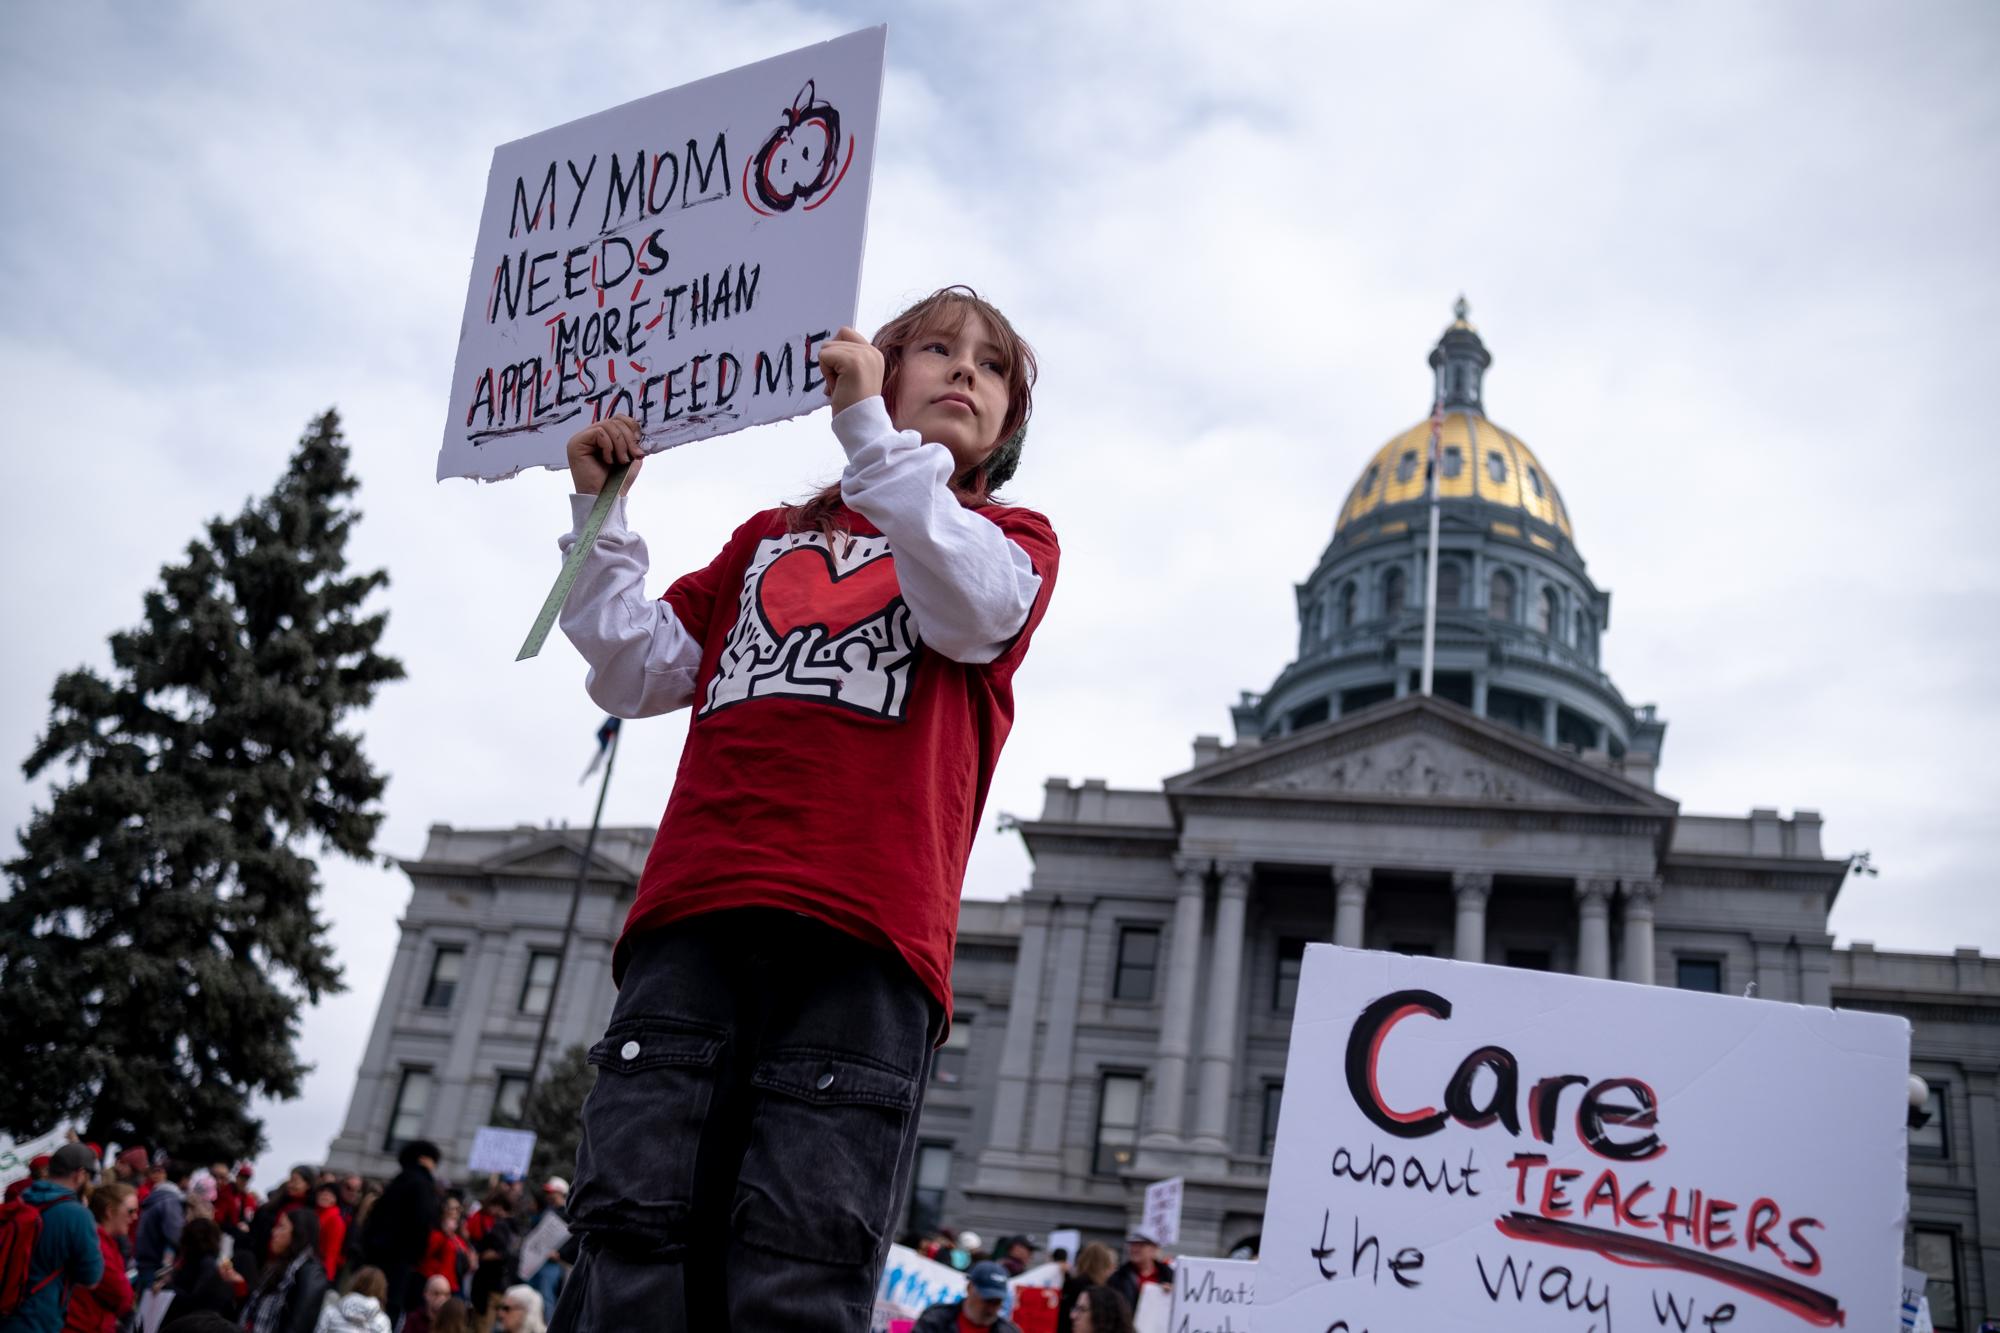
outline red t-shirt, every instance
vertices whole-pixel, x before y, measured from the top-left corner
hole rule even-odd
[[[688,735],[679,772],[613,962],[621,978],[632,934],[701,913],[745,906],[796,910],[900,955],[949,1015],[949,977],[964,869],[1013,714],[1012,678],[1048,605],[1060,557],[1048,519],[1029,509],[994,504],[974,511],[997,525],[1028,554],[1043,583],[1024,627],[995,662],[964,665],[926,647],[916,635],[887,539],[861,515],[843,508],[831,552],[817,532],[788,533],[783,510],[766,510],[742,524],[710,565],[675,582],[664,597],[703,650]]]

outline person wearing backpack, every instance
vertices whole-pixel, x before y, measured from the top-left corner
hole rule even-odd
[[[32,1184],[18,1200],[0,1209],[0,1333],[58,1333],[64,1324],[71,1288],[95,1286],[103,1277],[103,1263],[94,1218],[77,1199],[96,1169],[95,1157],[83,1143],[65,1143],[53,1156],[45,1178]]]

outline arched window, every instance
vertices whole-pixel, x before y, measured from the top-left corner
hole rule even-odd
[[[1489,614],[1492,618],[1505,621],[1515,620],[1515,581],[1511,574],[1504,570],[1494,570],[1491,576],[1489,594]]]
[[[1438,569],[1437,592],[1438,607],[1443,608],[1456,608],[1460,605],[1462,577],[1460,567],[1453,561],[1441,561]]]
[[[1557,594],[1553,588],[1544,586],[1541,591],[1538,615],[1538,628],[1545,635],[1553,637],[1557,634],[1559,623],[1559,602]]]
[[[1530,466],[1525,469],[1527,477],[1534,495],[1538,498],[1544,497],[1544,489],[1539,472],[1534,467]]]
[[[1397,463],[1395,476],[1398,483],[1407,483],[1415,475],[1417,460],[1417,453],[1413,450],[1406,450],[1400,456]]]
[[[1342,629],[1352,628],[1356,622],[1357,585],[1350,579],[1342,588],[1339,595],[1339,624]]]
[[[1399,568],[1390,568],[1384,580],[1384,614],[1393,617],[1402,612],[1406,603],[1406,582],[1404,572]]]
[[[1442,464],[1442,474],[1445,479],[1457,478],[1463,470],[1463,451],[1457,446],[1448,446],[1443,449]]]
[[[1499,451],[1489,451],[1487,455],[1487,467],[1490,478],[1496,483],[1504,483],[1507,478],[1507,470],[1505,458]]]
[[[1578,651],[1587,656],[1594,656],[1590,638],[1590,624],[1587,614],[1579,608],[1574,617],[1574,644]]]

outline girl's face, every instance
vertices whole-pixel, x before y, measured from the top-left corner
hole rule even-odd
[[[1093,1324],[1090,1311],[1090,1299],[1088,1293],[1081,1293],[1078,1297],[1072,1312],[1072,1327],[1075,1333],[1093,1333]]]
[[[462,1204],[455,1199],[448,1199],[443,1203],[440,1224],[441,1228],[448,1233],[455,1233],[461,1218]]]
[[[1009,406],[1008,381],[1001,346],[981,314],[967,310],[959,329],[952,334],[936,328],[921,332],[903,351],[890,412],[897,429],[917,431],[924,441],[944,444],[955,459],[955,473],[962,474],[983,462],[1000,443],[999,434]]]
[[[127,1235],[137,1217],[139,1205],[136,1195],[128,1197],[116,1207],[108,1212],[103,1228],[107,1235],[115,1239]]]
[[[274,1258],[284,1256],[291,1246],[293,1230],[289,1215],[280,1215],[274,1224],[269,1240],[269,1255]]]

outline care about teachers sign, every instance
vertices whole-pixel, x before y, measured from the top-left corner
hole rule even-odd
[[[649,451],[807,412],[824,403],[815,347],[855,317],[887,30],[877,26],[598,113],[497,148],[490,171],[462,323],[438,475],[500,479],[529,466],[561,467],[568,435],[601,416],[627,414],[639,421]]]
[[[1909,1028],[1902,1019],[1317,945],[1304,958],[1257,1275],[1258,1328],[1328,1330],[1669,1330],[1692,1332],[1888,1327],[1900,1288]]]

